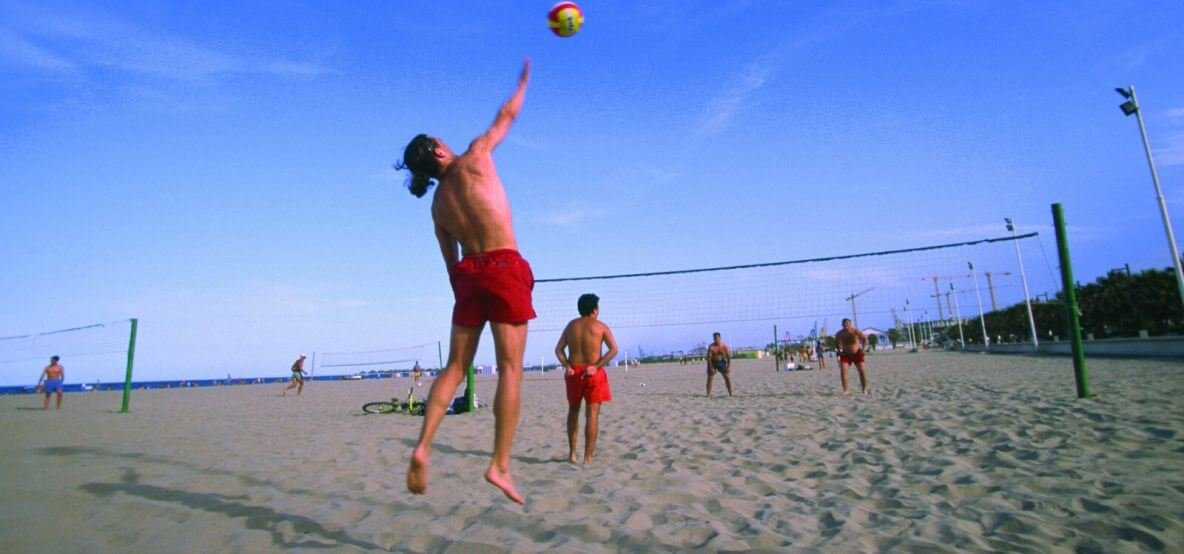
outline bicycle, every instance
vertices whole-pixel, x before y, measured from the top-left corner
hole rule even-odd
[[[408,389],[407,401],[403,402],[399,402],[396,398],[392,398],[390,402],[382,401],[372,402],[364,404],[362,408],[364,412],[372,414],[406,413],[412,415],[424,415],[425,407],[425,403],[421,401],[417,402],[414,396],[414,386]]]

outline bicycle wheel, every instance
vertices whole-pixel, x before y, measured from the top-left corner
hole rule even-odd
[[[364,404],[362,408],[364,412],[375,414],[384,414],[396,411],[396,405],[390,402],[372,402],[370,403]]]

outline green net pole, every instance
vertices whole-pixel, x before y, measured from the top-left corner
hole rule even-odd
[[[1069,334],[1071,342],[1075,373],[1076,386],[1078,398],[1085,398],[1090,396],[1087,371],[1082,341],[1077,300],[1068,247],[1067,236],[1062,206],[1058,203],[1052,205],[1052,210],[1056,235],[1065,299]]]
[[[777,326],[775,323],[773,326],[773,350],[774,368],[776,373],[780,369],[779,362],[779,356],[780,350],[777,338],[778,336],[777,330]]]
[[[132,380],[138,319],[132,317],[127,359],[125,380],[122,398],[122,405],[120,413],[127,413],[129,409],[130,395]]]
[[[467,371],[466,378],[466,404],[468,412],[474,412],[477,407],[475,404],[475,366],[471,364]]]

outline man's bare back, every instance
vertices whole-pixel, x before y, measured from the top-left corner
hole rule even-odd
[[[593,372],[607,362],[604,358],[610,359],[616,352],[616,346],[608,326],[593,317],[581,317],[571,321],[566,328],[557,347],[557,351],[560,355],[560,359],[569,369],[573,366],[589,366],[589,372]],[[610,351],[602,355],[602,344],[610,344]],[[567,353],[563,353],[565,346]]]

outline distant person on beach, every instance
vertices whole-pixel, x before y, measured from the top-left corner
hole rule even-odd
[[[303,363],[306,358],[306,354],[301,354],[299,358],[294,362],[291,368],[292,373],[291,382],[282,392],[282,396],[286,396],[288,389],[297,388],[297,395],[301,394],[304,382],[305,373],[303,369]]]
[[[865,349],[864,345],[867,341],[865,336],[859,329],[854,328],[850,319],[842,319],[843,328],[835,336],[839,357],[840,372],[842,387],[842,393],[846,395],[850,394],[847,373],[848,367],[852,364],[856,365],[859,375],[862,394],[868,394],[868,389],[865,358]]]
[[[528,321],[536,316],[531,299],[534,281],[530,264],[518,253],[508,198],[492,158],[492,151],[501,143],[521,110],[530,74],[530,59],[524,61],[515,92],[500,108],[489,129],[472,141],[466,151],[458,155],[442,140],[421,133],[406,146],[402,162],[395,167],[410,170],[410,193],[421,198],[433,184],[437,184],[431,209],[435,232],[455,297],[448,363],[437,375],[430,390],[419,440],[411,455],[406,487],[414,494],[425,494],[429,483],[429,468],[433,437],[473,359],[486,321],[490,322],[495,348],[498,382],[494,405],[495,428],[492,458],[484,477],[513,501],[524,505],[524,498],[515,490],[510,467],[510,453],[520,413],[520,393]]]
[[[422,372],[418,360],[413,367],[412,374],[414,384],[418,386],[420,384]]]
[[[711,398],[714,375],[718,372],[723,376],[729,396],[733,396],[733,389],[730,377],[730,369],[731,355],[729,347],[721,341],[721,334],[717,332],[713,334],[713,343],[707,347],[707,373],[706,394],[707,398]]]
[[[63,397],[64,373],[64,367],[59,364],[60,357],[55,355],[50,358],[50,363],[44,369],[35,388],[44,391],[44,397],[43,410],[48,410],[51,394],[56,393],[56,409],[60,410]]]
[[[826,360],[826,353],[825,349],[821,340],[817,340],[815,348],[820,369],[825,369],[826,367],[825,358]]]
[[[583,463],[590,464],[594,455],[598,431],[598,420],[601,403],[611,401],[611,393],[605,367],[617,355],[618,349],[610,328],[599,320],[598,296],[594,294],[583,294],[577,301],[579,317],[570,321],[559,338],[555,351],[561,365],[565,370],[565,382],[569,408],[567,418],[567,431],[569,442],[569,462],[577,463],[576,451],[579,413],[582,401],[586,403],[585,448]],[[602,352],[602,346],[608,350]]]

